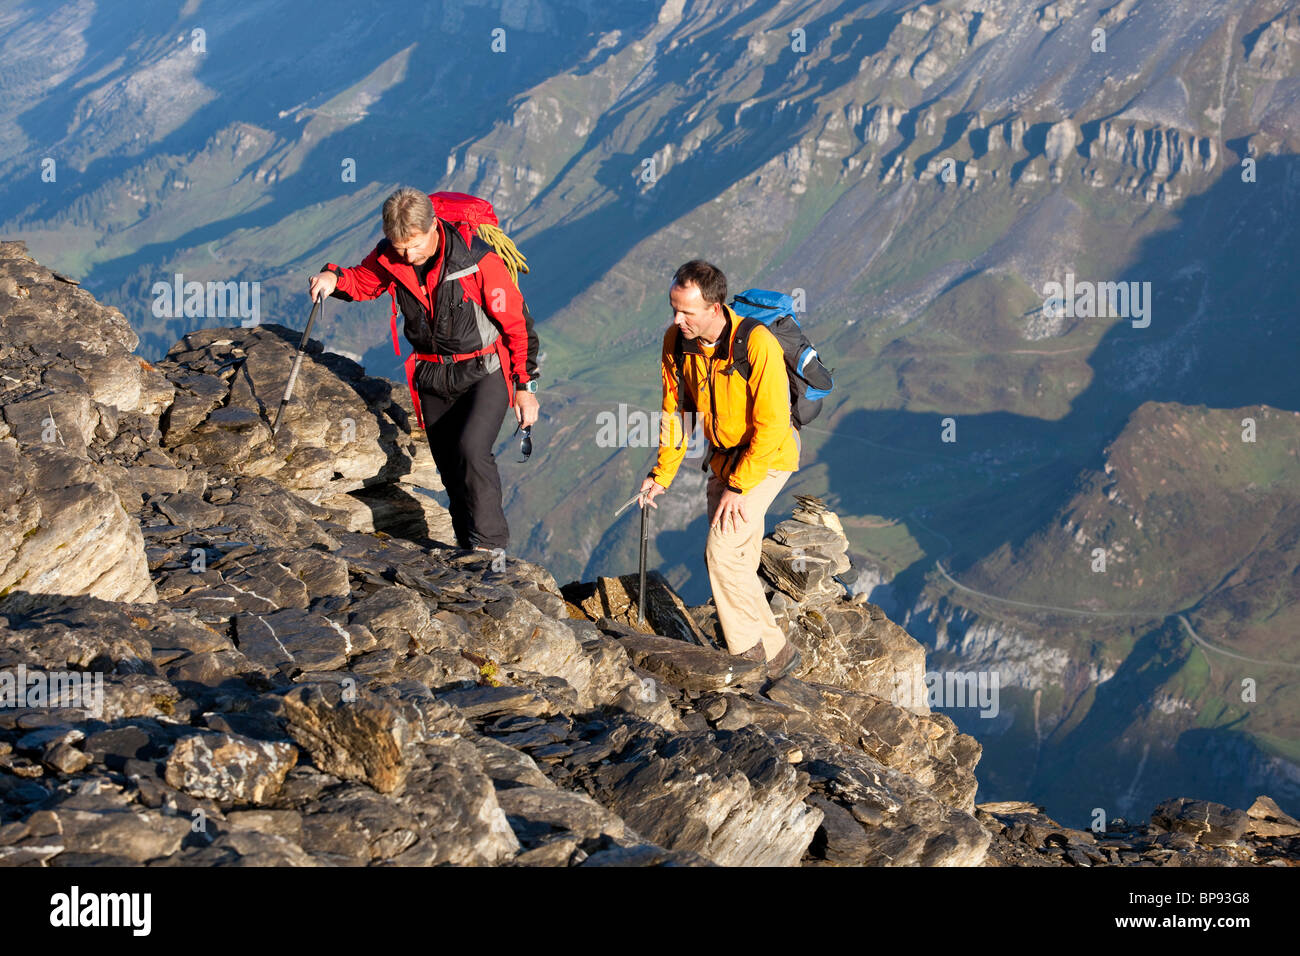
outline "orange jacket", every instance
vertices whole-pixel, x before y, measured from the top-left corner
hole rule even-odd
[[[800,445],[791,418],[788,377],[782,347],[765,327],[756,326],[749,335],[747,352],[751,370],[748,380],[731,370],[730,354],[739,317],[724,302],[727,323],[711,358],[705,356],[696,341],[684,340],[683,382],[686,393],[685,429],[680,412],[674,347],[679,331],[671,324],[663,336],[661,362],[663,394],[659,452],[656,464],[649,477],[668,488],[686,454],[686,439],[694,421],[688,414],[696,410],[713,449],[709,467],[733,490],[745,494],[766,478],[768,470],[797,471]],[[715,449],[742,447],[732,468],[729,454]]]

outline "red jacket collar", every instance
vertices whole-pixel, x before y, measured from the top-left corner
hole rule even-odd
[[[431,299],[426,290],[420,288],[414,267],[403,260],[394,258],[389,254],[392,248],[391,243],[386,239],[381,242],[378,257],[379,263],[399,282],[428,307]],[[433,265],[426,277],[426,282],[432,277],[432,283],[436,288],[437,276],[441,274],[443,260],[447,250],[447,239],[441,220],[435,217],[435,222],[438,233],[438,248]]]

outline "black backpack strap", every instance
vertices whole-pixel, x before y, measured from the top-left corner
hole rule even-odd
[[[676,390],[678,411],[682,419],[684,433],[685,429],[686,414],[695,412],[693,400],[687,396],[684,380],[684,345],[680,328],[677,327],[673,349],[673,357],[676,373]],[[683,433],[683,442],[686,437]]]
[[[751,372],[751,368],[747,350],[749,336],[755,326],[760,324],[757,319],[747,317],[740,320],[733,340],[731,360],[731,371],[737,372],[747,381]]]
[[[680,328],[677,328],[673,349],[673,357],[676,373],[677,403],[680,410],[694,411],[693,402],[689,402],[684,386],[684,345]],[[688,409],[687,404],[692,406]]]
[[[733,346],[732,369],[740,374],[747,381],[752,370],[747,351],[748,339],[755,326],[763,324],[753,317],[746,317],[738,324]],[[791,378],[790,384],[791,398],[791,421],[798,427],[795,412],[796,390],[792,371],[786,359],[787,372]]]

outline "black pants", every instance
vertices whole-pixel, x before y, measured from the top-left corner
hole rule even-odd
[[[509,534],[502,501],[502,488],[493,448],[509,403],[505,381],[499,369],[478,381],[452,401],[420,389],[421,409],[433,457],[449,497],[449,509],[458,547],[507,548]]]

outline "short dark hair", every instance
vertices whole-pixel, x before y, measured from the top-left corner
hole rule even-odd
[[[702,259],[694,259],[680,266],[676,271],[673,278],[673,285],[684,286],[692,283],[699,288],[703,301],[708,305],[724,302],[727,296],[727,280],[722,271],[712,264]]]

